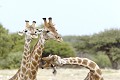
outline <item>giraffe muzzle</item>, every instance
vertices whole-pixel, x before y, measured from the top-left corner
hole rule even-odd
[[[31,33],[31,37],[34,38],[38,38],[38,35],[34,33]]]

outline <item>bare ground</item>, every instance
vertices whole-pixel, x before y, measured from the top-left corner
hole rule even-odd
[[[57,74],[55,75],[52,74],[52,69],[39,69],[37,77],[38,80],[74,80],[72,79],[77,80],[84,80],[84,79],[89,71],[86,69],[57,69]],[[102,69],[104,80],[120,80],[120,70],[114,70],[108,69],[104,69],[103,71]],[[7,80],[15,74],[17,70],[0,70],[0,80]]]

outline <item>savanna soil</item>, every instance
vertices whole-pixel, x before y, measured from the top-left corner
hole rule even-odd
[[[90,70],[84,69],[66,69],[68,68],[64,69],[60,68],[61,69],[57,69],[57,74],[55,75],[52,74],[52,69],[39,69],[37,77],[37,80],[84,80],[84,79],[89,71]],[[105,69],[102,69],[104,80],[120,80],[120,70]],[[7,80],[14,75],[17,71],[18,70],[0,70],[0,80]]]

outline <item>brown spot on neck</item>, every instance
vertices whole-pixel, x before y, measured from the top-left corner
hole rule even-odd
[[[23,59],[22,64],[25,65],[26,63],[25,59],[24,61]]]
[[[79,64],[83,61],[82,60],[78,58],[78,62]]]
[[[34,75],[33,76],[32,80],[36,80],[36,74]]]
[[[37,54],[41,54],[42,53],[41,49],[37,49]]]
[[[102,73],[100,69],[97,69],[96,71],[100,76]]]
[[[29,50],[25,48],[24,47],[24,52],[27,52]]]
[[[84,59],[83,60],[82,64],[87,65],[88,61],[89,60]]]
[[[36,75],[36,71],[34,70],[30,72],[32,72],[32,75]]]
[[[37,66],[37,62],[34,60],[32,60],[32,64],[35,66]]]
[[[73,63],[77,63],[76,59],[73,59]]]
[[[32,73],[29,73],[29,78],[32,79]]]
[[[69,59],[69,62],[72,63],[73,62],[72,59]]]
[[[22,67],[22,72],[25,73],[26,72],[26,68],[24,67]]]
[[[95,69],[96,65],[94,62],[90,62],[88,66],[93,69]]]
[[[34,65],[31,65],[31,70],[33,70],[35,68]]]
[[[39,59],[39,57],[36,53],[35,55],[35,60],[38,61]]]
[[[98,75],[94,75],[94,79],[96,80],[100,80],[100,77]]]

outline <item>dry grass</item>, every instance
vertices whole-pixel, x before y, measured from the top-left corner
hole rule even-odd
[[[77,80],[84,80],[85,76],[87,75],[88,71],[87,69],[57,69],[57,74],[55,77],[52,73],[52,69],[39,69],[37,77],[38,80],[74,80],[72,79]],[[109,69],[105,69],[101,71],[103,71],[104,80],[120,80],[120,70],[113,70]],[[17,70],[0,70],[0,80],[7,80],[16,73]]]

